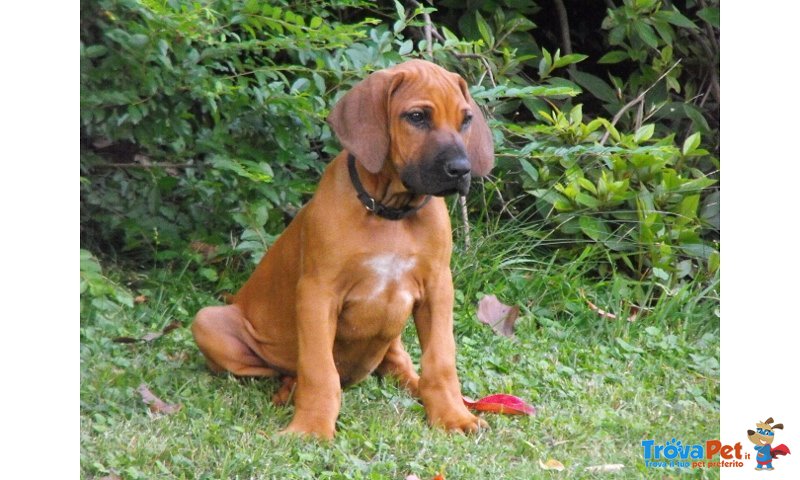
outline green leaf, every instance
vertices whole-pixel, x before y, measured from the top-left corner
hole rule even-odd
[[[701,195],[697,194],[695,195],[688,195],[682,199],[678,207],[678,214],[681,216],[677,219],[679,224],[686,224],[697,218],[697,212]]]
[[[534,167],[525,159],[520,159],[519,161],[522,168],[529,176],[534,182],[538,182],[539,178],[538,170]]]
[[[633,27],[636,32],[641,40],[647,45],[654,49],[657,49],[659,41],[652,27],[648,24],[641,21],[637,20],[633,22]]]
[[[611,234],[605,222],[600,218],[588,216],[581,216],[579,219],[579,228],[588,237],[595,241],[602,241],[608,238]]]
[[[570,111],[569,118],[570,116],[570,123],[575,124],[580,124],[582,120],[582,104],[576,104]]]
[[[683,111],[689,119],[691,119],[693,128],[694,128],[704,133],[710,132],[710,127],[708,123],[703,115],[702,111],[693,105],[685,102],[682,106]]]
[[[323,24],[323,20],[322,18],[317,16],[318,17],[313,17],[308,26],[312,29],[317,29]]]
[[[400,1],[396,0],[394,2],[398,19],[404,20],[406,16],[405,9],[403,5]]]
[[[604,80],[594,75],[584,72],[576,71],[571,73],[574,80],[580,85],[586,89],[597,98],[607,103],[619,103],[615,92]]]
[[[663,12],[664,16],[669,23],[676,26],[685,28],[694,29],[698,28],[691,20],[686,17],[679,11],[673,7],[675,9],[671,11],[664,10]]]
[[[109,50],[103,45],[92,45],[85,48],[82,53],[84,57],[89,58],[95,58],[103,55]]]
[[[697,12],[697,16],[706,22],[718,29],[720,28],[720,11],[719,7],[707,7],[702,9]]]
[[[708,259],[708,269],[709,273],[713,274],[719,269],[720,265],[720,253],[715,251],[711,253]]]
[[[683,144],[682,153],[684,156],[688,155],[697,149],[701,141],[701,136],[700,132],[696,132],[685,139]]]
[[[569,204],[569,200],[565,197],[557,192],[551,189],[537,189],[528,192],[546,202],[555,206],[557,204],[563,205],[564,204]]]
[[[310,85],[310,81],[306,78],[301,77],[296,80],[292,85],[290,89],[291,93],[296,94],[301,92],[307,89]]]
[[[547,77],[552,69],[552,58],[549,52],[544,48],[542,48],[542,57],[539,63],[538,68],[538,73],[541,78]]]
[[[136,47],[142,47],[147,44],[149,38],[147,35],[139,33],[140,34],[135,34],[130,37],[130,44]]]
[[[584,206],[588,207],[592,209],[597,209],[601,205],[600,201],[593,196],[583,192],[576,193],[575,200],[576,202]],[[603,240],[602,238],[600,239],[594,238],[594,240]],[[585,233],[591,237],[588,233],[584,232]]]
[[[657,267],[653,267],[651,272],[653,276],[663,281],[668,281],[670,277],[669,273],[662,269]]]
[[[553,64],[553,68],[558,68],[563,67],[567,65],[578,63],[588,58],[588,55],[578,54],[570,54],[561,57],[556,60]]]
[[[210,281],[214,282],[218,280],[218,275],[216,271],[212,268],[205,267],[200,269],[199,273],[205,278]]]
[[[599,64],[615,64],[626,60],[630,58],[626,51],[618,50],[612,50],[601,57],[597,62]]]
[[[409,53],[413,50],[414,45],[413,40],[409,39],[402,43],[398,49],[398,53],[401,55],[405,55]]]
[[[644,353],[644,351],[640,348],[630,344],[621,338],[617,337],[615,340],[620,347],[626,352],[631,353]]]
[[[634,142],[638,144],[646,141],[650,139],[653,135],[655,127],[655,124],[647,124],[639,128],[635,133],[634,138]]]
[[[681,245],[682,252],[687,255],[692,257],[705,259],[707,260],[716,252],[714,248],[704,243],[685,243]]]
[[[578,179],[578,183],[583,189],[587,190],[593,194],[595,195],[597,194],[597,190],[595,185],[589,179],[582,177]]]
[[[485,43],[489,47],[494,47],[494,36],[489,25],[477,9],[475,15],[477,26],[479,30],[481,36]]]

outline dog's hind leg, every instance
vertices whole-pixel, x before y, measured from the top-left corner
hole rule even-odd
[[[277,371],[267,365],[262,358],[258,356],[252,347],[255,343],[245,326],[246,320],[238,306],[234,305],[205,307],[198,312],[191,327],[194,338],[198,346],[205,357],[209,368],[216,373],[227,371],[239,376],[257,376],[274,377],[280,375]]]
[[[409,355],[405,349],[399,337],[392,341],[381,363],[376,370],[375,373],[382,376],[387,375],[391,376],[397,379],[401,386],[407,389],[411,395],[418,398],[419,394],[418,385],[419,381],[419,377],[415,370],[413,363]]]

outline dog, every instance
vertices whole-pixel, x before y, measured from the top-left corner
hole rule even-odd
[[[771,417],[765,421],[756,423],[757,431],[751,430],[747,430],[748,440],[752,442],[755,446],[754,448],[757,452],[757,467],[754,468],[758,471],[775,470],[771,463],[781,455],[786,455],[791,453],[787,445],[781,444],[776,447],[772,447],[775,438],[775,434],[774,430],[784,428],[783,423],[777,423],[773,425],[774,419]]]
[[[336,103],[326,120],[344,148],[327,167],[312,198],[298,213],[227,306],[207,306],[196,313],[191,332],[211,371],[244,376],[281,377],[284,383],[272,400],[285,404],[292,396],[296,412],[284,432],[327,439],[333,438],[343,389],[373,374],[392,376],[423,404],[429,424],[458,432],[474,432],[488,425],[465,408],[456,371],[452,313],[454,297],[451,270],[452,231],[444,196],[468,193],[471,177],[485,177],[494,165],[492,134],[463,77],[424,60],[412,60],[375,72],[356,85]],[[401,332],[412,314],[421,346],[420,377],[401,341]]]

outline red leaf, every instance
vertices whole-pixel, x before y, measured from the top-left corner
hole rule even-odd
[[[493,394],[476,401],[467,397],[462,397],[465,405],[473,410],[509,414],[532,415],[536,415],[536,408],[528,404],[518,397],[506,394]]]
[[[177,412],[182,408],[182,404],[168,404],[156,396],[151,392],[146,384],[141,384],[137,389],[137,391],[141,396],[144,403],[148,404],[151,412],[155,413],[172,414]]]
[[[491,326],[496,333],[512,338],[514,325],[519,315],[520,311],[519,306],[509,306],[500,302],[495,295],[487,295],[482,298],[478,304],[477,316],[480,321]]]

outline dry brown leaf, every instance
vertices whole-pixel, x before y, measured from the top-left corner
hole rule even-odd
[[[148,298],[144,295],[139,295],[134,298],[134,303],[139,304],[145,303],[146,302]]]
[[[545,463],[539,460],[539,464],[542,469],[547,470],[563,471],[565,468],[563,464],[557,460],[553,459],[548,459]]]
[[[512,306],[506,305],[499,301],[495,295],[486,295],[479,301],[478,306],[477,316],[480,321],[491,326],[494,331],[499,334],[508,337],[513,337],[514,324],[519,316],[520,310],[518,306]]]
[[[137,390],[145,404],[148,404],[151,412],[159,414],[173,414],[177,412],[182,408],[182,404],[168,404],[159,398],[151,392],[146,384],[141,384],[137,389]]]
[[[586,472],[597,473],[608,473],[619,472],[624,468],[624,464],[606,464],[604,465],[599,465],[586,467]]]

